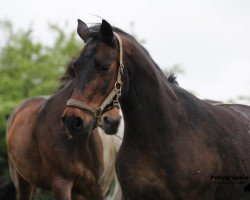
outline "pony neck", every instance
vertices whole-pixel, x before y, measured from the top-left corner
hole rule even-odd
[[[180,114],[178,99],[173,89],[172,90],[173,85],[167,81],[162,72],[148,54],[139,45],[133,52],[125,51],[124,57],[126,70],[129,75],[129,86],[126,96],[121,101],[121,105],[124,116],[125,126],[125,134],[139,135],[144,138],[149,137],[153,137],[157,134],[164,134],[168,131],[169,135],[177,126],[175,118]]]

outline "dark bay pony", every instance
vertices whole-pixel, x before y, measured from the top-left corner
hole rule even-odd
[[[116,170],[123,194],[123,200],[150,200],[159,199],[163,200],[178,199],[190,200],[215,199],[219,200],[250,199],[250,192],[244,192],[244,186],[249,182],[250,168],[250,107],[241,105],[235,106],[212,105],[197,98],[170,80],[166,81],[164,75],[145,49],[131,36],[117,28],[113,28],[104,19],[101,25],[88,28],[84,22],[78,20],[78,34],[87,43],[73,65],[77,75],[76,84],[71,99],[77,101],[78,105],[69,104],[64,113],[64,118],[70,118],[74,115],[86,129],[90,129],[95,122],[95,117],[88,109],[98,107],[109,95],[114,88],[121,90],[120,103],[124,118],[125,128],[123,141],[119,150],[116,166]],[[231,181],[236,176],[241,176],[245,178],[243,184],[226,182],[217,184],[215,177],[228,176]],[[121,82],[117,85],[119,73],[121,77]],[[152,30],[155,34],[157,38],[157,30]]]
[[[71,200],[74,195],[74,199],[85,200],[119,199],[120,191],[114,168],[115,161],[118,149],[114,136],[107,135],[99,128],[88,134],[70,134],[62,122],[61,117],[66,105],[67,100],[71,97],[74,88],[75,80],[75,75],[70,64],[63,79],[65,83],[52,97],[39,97],[28,99],[17,108],[11,115],[8,121],[7,128],[7,141],[9,164],[9,169],[13,183],[6,186],[8,193],[4,193],[3,188],[0,194],[1,200],[6,199],[11,200],[10,194],[16,193],[16,200],[25,200],[32,199],[36,187],[52,191],[56,200]],[[104,126],[115,131],[118,129],[110,125]],[[113,109],[114,114],[117,110]],[[109,118],[105,117],[106,121]]]

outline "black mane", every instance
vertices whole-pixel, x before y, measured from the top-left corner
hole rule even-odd
[[[173,74],[171,74],[167,77],[166,77],[168,82],[170,82],[170,83],[179,85],[177,81],[177,77]]]

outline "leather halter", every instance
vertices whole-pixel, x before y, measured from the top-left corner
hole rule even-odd
[[[74,107],[82,109],[87,111],[93,115],[95,119],[99,119],[104,112],[109,110],[115,107],[118,107],[119,109],[119,97],[121,96],[122,84],[121,75],[123,74],[124,68],[123,61],[122,63],[123,57],[123,52],[122,41],[120,37],[117,33],[113,32],[115,36],[117,39],[119,46],[119,67],[116,81],[113,89],[105,99],[99,107],[95,108],[92,107],[83,102],[77,100],[72,98],[67,101],[67,107]]]

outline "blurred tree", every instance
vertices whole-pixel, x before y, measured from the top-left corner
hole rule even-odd
[[[177,63],[177,64],[172,65],[169,70],[170,70],[170,72],[174,74],[178,74],[185,75],[185,71],[182,67],[181,64]]]
[[[140,44],[144,45],[146,42],[146,40],[144,39],[139,38],[135,31],[135,22],[131,21],[133,22],[130,22],[130,33]]]
[[[34,41],[32,34],[32,28],[16,30],[15,31],[11,22],[9,21],[0,21],[0,30],[5,37],[5,41],[1,44],[0,51],[0,179],[8,174],[5,138],[5,130],[6,120],[13,109],[22,101],[32,96],[46,95],[50,95],[57,86],[59,81],[59,78],[64,71],[64,66],[79,52],[83,45],[81,41],[76,40],[75,31],[68,33],[64,31],[65,29],[54,24],[49,25],[50,30],[55,33],[54,43],[50,45],[46,45],[40,42]]]
[[[164,68],[163,71],[164,75],[167,77],[171,74],[180,75],[184,75],[185,73],[185,71],[179,63],[178,63],[176,64],[175,64],[168,68]]]
[[[237,103],[250,105],[250,96],[245,96],[242,95],[238,96],[234,98],[231,98],[226,102],[231,103]]]

